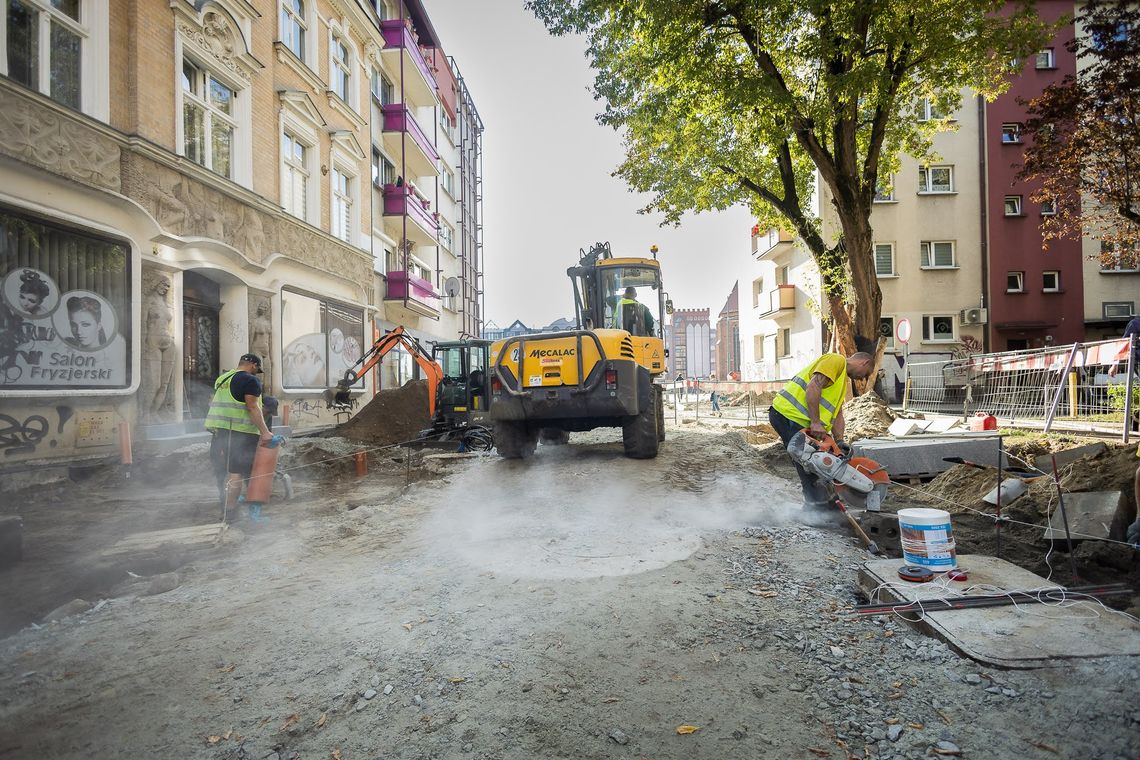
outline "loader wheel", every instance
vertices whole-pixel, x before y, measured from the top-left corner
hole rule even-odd
[[[494,432],[495,445],[501,457],[508,459],[523,459],[528,458],[534,454],[537,441],[537,432],[523,424],[513,423],[497,423]]]
[[[648,372],[643,369],[637,372],[642,385],[638,406],[641,410],[636,417],[629,417],[621,428],[621,442],[625,444],[626,456],[632,459],[651,459],[657,455],[657,405],[654,401],[655,396]]]
[[[558,428],[541,428],[539,435],[539,441],[544,445],[564,445],[568,443],[569,437],[569,432]]]
[[[665,431],[664,390],[662,386],[658,385],[654,385],[654,402],[656,411],[657,423],[657,438],[658,442],[663,442],[666,436]]]

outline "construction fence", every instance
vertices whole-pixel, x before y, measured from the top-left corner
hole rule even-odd
[[[784,381],[742,381],[682,380],[662,384],[669,416],[679,419],[686,415],[695,416],[698,420],[706,417],[728,420],[736,420],[749,425],[767,422],[768,408],[774,395],[783,385]],[[713,397],[714,392],[716,396],[715,403]]]
[[[1140,423],[1140,380],[1138,376],[1136,337],[1019,351],[974,355],[946,360],[907,363],[903,407],[907,411],[961,415],[965,419],[979,414],[995,416],[1000,425],[1063,431],[1119,435],[1126,444]]]

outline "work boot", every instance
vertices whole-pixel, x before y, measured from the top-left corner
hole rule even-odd
[[[261,515],[262,504],[258,502],[249,502],[247,505],[247,512],[250,522],[255,523],[260,523],[268,521],[268,518]]]

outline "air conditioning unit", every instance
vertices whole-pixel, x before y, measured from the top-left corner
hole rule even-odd
[[[988,310],[984,308],[971,308],[961,310],[960,315],[960,324],[964,326],[969,325],[973,325],[986,324],[988,320]]]

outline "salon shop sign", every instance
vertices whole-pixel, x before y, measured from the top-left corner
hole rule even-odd
[[[125,387],[129,384],[127,343],[122,333],[123,324],[111,303],[102,295],[91,290],[61,290],[48,272],[28,267],[17,267],[7,272],[0,281],[0,389],[64,389]]]

